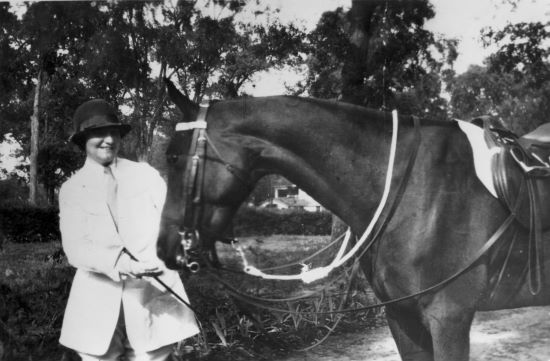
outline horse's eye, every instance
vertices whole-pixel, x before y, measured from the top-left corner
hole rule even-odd
[[[175,164],[178,160],[179,159],[178,155],[173,154],[169,154],[168,156],[167,154],[167,163],[171,165]]]

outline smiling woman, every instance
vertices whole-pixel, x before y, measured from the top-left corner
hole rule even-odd
[[[85,145],[87,156],[103,166],[108,166],[114,161],[120,148],[121,140],[120,130],[115,127],[107,127],[105,128],[91,130]]]
[[[60,225],[63,248],[70,264],[77,269],[65,313],[60,340],[61,344],[77,351],[83,360],[116,360],[122,355],[128,360],[165,360],[170,354],[175,343],[198,332],[193,313],[187,305],[179,302],[156,283],[161,281],[179,295],[185,296],[183,285],[177,272],[167,270],[156,256],[156,241],[166,188],[158,172],[147,164],[134,162],[118,157],[122,138],[131,130],[129,125],[120,123],[115,109],[104,100],[91,100],[80,106],[74,116],[75,133],[69,138],[86,153],[86,163],[61,188],[59,195]]]

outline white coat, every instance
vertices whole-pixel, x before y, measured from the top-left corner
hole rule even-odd
[[[66,308],[61,332],[60,343],[79,352],[95,355],[102,355],[108,350],[117,322],[122,303],[129,342],[134,349],[141,352],[151,351],[191,336],[199,332],[192,312],[150,278],[136,279],[121,277],[115,267],[124,246],[140,261],[156,260],[156,242],[166,190],[166,185],[156,170],[145,163],[138,163],[119,158],[113,171],[118,184],[117,202],[118,206],[118,232],[107,205],[106,192],[106,179],[103,167],[89,159],[81,169],[62,185],[59,196],[60,210],[60,224],[63,248],[70,264],[77,268]],[[177,272],[165,269],[160,278],[177,293],[186,299],[184,288]]]

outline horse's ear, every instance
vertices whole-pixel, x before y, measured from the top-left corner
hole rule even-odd
[[[164,81],[167,87],[168,93],[170,98],[176,105],[180,109],[183,114],[183,121],[186,122],[194,121],[197,116],[199,109],[199,105],[195,103],[182,94],[168,78],[164,78]]]

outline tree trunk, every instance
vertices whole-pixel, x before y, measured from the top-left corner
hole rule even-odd
[[[154,134],[158,124],[163,112],[164,105],[166,101],[168,96],[165,91],[165,86],[163,80],[166,76],[166,63],[162,61],[159,75],[157,81],[157,89],[156,104],[152,114],[151,119],[149,126],[146,131],[145,138],[146,160],[149,164],[152,161],[154,137]]]
[[[376,25],[374,22],[374,14],[383,6],[387,6],[389,0],[352,0],[352,6],[350,10],[351,27],[350,28],[350,41],[353,45],[350,55],[345,62],[342,69],[342,101],[360,105],[365,105],[365,97],[368,95],[364,93],[364,79],[368,77],[372,72],[371,46],[371,44]]]
[[[37,205],[38,172],[38,166],[37,162],[38,154],[38,144],[39,122],[40,99],[42,84],[42,69],[40,69],[38,75],[37,82],[35,90],[33,106],[33,113],[31,117],[30,163],[29,182],[29,203],[32,205]]]

